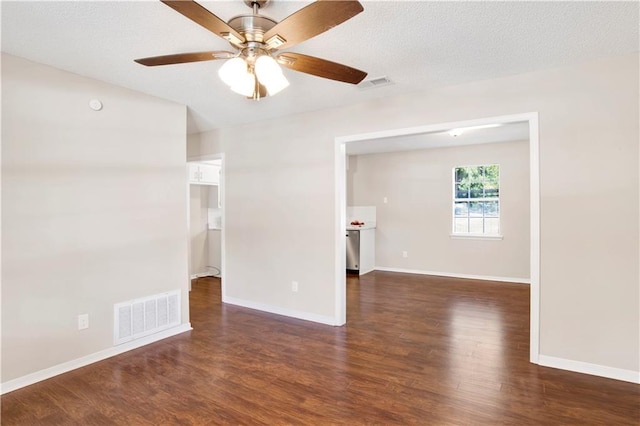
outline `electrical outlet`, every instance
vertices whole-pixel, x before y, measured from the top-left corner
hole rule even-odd
[[[89,318],[88,314],[80,314],[82,315],[78,315],[78,330],[81,330],[89,328]]]
[[[292,290],[294,292],[298,292],[298,282],[296,281],[292,281],[291,291]]]
[[[408,253],[407,251],[403,251],[402,253],[402,257],[404,258],[408,258]]]

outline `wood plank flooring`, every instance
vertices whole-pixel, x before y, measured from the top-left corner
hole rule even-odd
[[[196,425],[213,424],[282,425],[374,424],[383,425],[528,425],[640,425],[640,385],[536,366],[528,362],[529,338],[529,287],[524,285],[375,272],[361,277],[348,277],[348,324],[343,327],[331,327],[221,304],[219,280],[212,278],[194,280],[191,295],[191,319],[194,330],[2,396],[2,425]]]

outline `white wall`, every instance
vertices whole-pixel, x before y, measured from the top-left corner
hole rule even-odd
[[[221,254],[221,244],[222,232],[218,229],[210,229],[208,232],[208,237],[207,241],[208,245],[208,273],[211,275],[220,276],[222,267]]]
[[[304,114],[201,134],[200,155],[224,151],[226,168],[226,286],[228,295],[258,307],[322,319],[337,317],[333,282],[337,273],[334,260],[341,233],[335,233],[334,137],[401,128],[539,111],[541,216],[540,351],[546,356],[634,372],[640,371],[639,200],[639,163],[638,54],[579,65],[471,83],[323,111]],[[299,293],[291,293],[290,281],[300,281]]]
[[[200,136],[199,132],[194,134],[187,134],[187,143],[186,152],[187,160],[193,157],[198,157],[202,148],[200,144]]]
[[[188,323],[187,198],[185,179],[186,131],[186,107],[7,55],[2,56],[2,383],[113,347],[113,307],[115,303],[177,289],[182,290],[182,324]],[[77,331],[77,315],[88,313],[90,329]],[[105,106],[99,113],[90,109],[87,102],[94,98],[100,99]]]
[[[529,258],[529,141],[510,142],[352,156],[349,161],[348,178],[348,197],[353,205],[368,205],[377,207],[376,250],[376,266],[380,267],[462,275],[470,275],[527,281],[530,275]],[[454,239],[450,237],[452,225],[452,171],[455,166],[500,164],[500,203],[502,240],[484,240]],[[407,259],[402,257],[403,250],[408,252]],[[388,203],[382,202],[386,196]]]

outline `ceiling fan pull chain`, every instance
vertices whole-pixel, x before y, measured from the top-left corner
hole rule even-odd
[[[255,73],[252,66],[252,73],[254,76],[254,94],[253,98],[254,100],[258,100],[260,99],[260,95],[259,84],[257,76],[255,76]]]

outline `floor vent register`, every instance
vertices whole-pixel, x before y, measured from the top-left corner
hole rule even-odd
[[[114,305],[114,316],[115,320],[114,331],[114,345],[118,345],[133,340],[147,336],[172,327],[180,325],[180,306],[181,292],[178,290],[156,295],[120,303]]]

